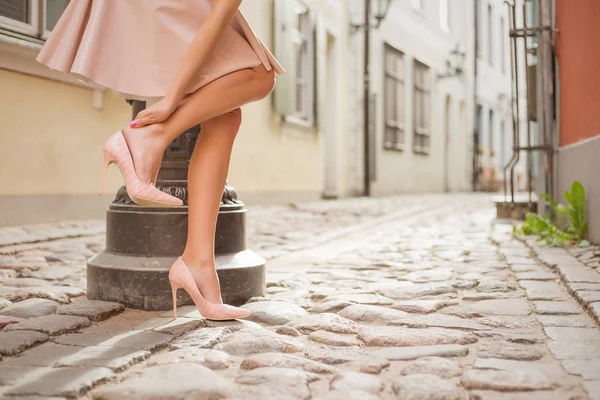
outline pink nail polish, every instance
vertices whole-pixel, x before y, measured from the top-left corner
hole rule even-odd
[[[130,123],[130,127],[135,127],[137,125],[136,121],[133,121]]]

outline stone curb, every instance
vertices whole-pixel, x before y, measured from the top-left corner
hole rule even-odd
[[[517,238],[533,251],[536,257],[544,264],[557,272],[562,282],[571,296],[582,306],[597,324],[600,328],[600,274],[595,269],[588,267],[577,259],[567,250],[563,248],[549,248],[540,246],[534,239],[528,238]]]

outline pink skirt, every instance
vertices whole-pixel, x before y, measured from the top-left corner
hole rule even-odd
[[[133,99],[164,97],[175,77],[179,65],[188,47],[212,9],[212,0],[72,0],[36,59],[53,69],[72,74],[85,81],[91,81]],[[188,91],[190,93],[223,76],[242,69],[253,68],[263,64],[267,70],[280,74],[285,71],[252,30],[242,13],[238,10],[229,26],[218,42],[210,57],[204,61]]]

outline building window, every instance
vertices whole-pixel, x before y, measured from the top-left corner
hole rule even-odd
[[[307,7],[302,10],[297,10],[297,34],[296,59],[297,63],[296,76],[296,93],[297,97],[296,102],[296,115],[305,120],[310,120],[312,113],[313,103],[311,94],[312,92],[312,73],[311,69],[312,61],[311,57],[313,53],[309,51],[309,43],[312,38],[312,34],[310,18]]]
[[[500,40],[500,59],[501,71],[502,73],[506,73],[506,37],[507,36],[505,23],[504,17],[501,17],[500,20],[501,42]]]
[[[21,33],[36,38],[45,39],[56,24],[69,3],[69,0],[0,0],[0,27],[15,32]]]
[[[385,127],[384,148],[403,150],[405,143],[405,95],[404,72],[404,57],[403,53],[386,44],[385,49],[385,86],[384,90],[385,94]]]
[[[487,26],[488,30],[487,35],[488,59],[490,65],[494,65],[494,56],[493,41],[494,37],[493,32],[493,12],[492,5],[488,3],[487,16]]]
[[[316,98],[315,75],[315,30],[314,17],[307,6],[303,2],[295,0],[275,0],[275,56],[286,67],[287,73],[278,78],[278,83],[275,88],[275,110],[284,117],[286,121],[306,126],[314,126],[315,120],[315,102]]]
[[[414,135],[413,152],[423,154],[429,154],[430,146],[430,103],[431,79],[430,68],[419,61],[414,61],[414,90],[413,94],[414,114]]]
[[[425,0],[411,0],[412,7],[417,11],[422,12],[424,11],[424,6]]]
[[[476,48],[476,54],[478,58],[483,58],[483,44],[484,36],[483,38],[484,27],[483,20],[481,16],[483,15],[483,0],[477,0],[476,6],[477,8],[477,13],[478,19],[477,17]]]
[[[449,32],[450,30],[450,15],[449,0],[441,0],[439,1],[440,9],[439,8],[440,16],[440,25],[441,29],[445,32]]]
[[[489,109],[488,132],[488,136],[489,142],[488,141],[489,150],[489,154],[491,158],[495,155],[495,151],[494,124],[494,114],[493,110]]]

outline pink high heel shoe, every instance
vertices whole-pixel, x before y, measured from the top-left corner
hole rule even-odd
[[[147,184],[141,181],[136,174],[131,153],[122,132],[118,131],[109,138],[104,147],[104,168],[99,193],[102,194],[107,168],[112,163],[116,163],[119,168],[124,179],[127,192],[132,201],[141,206],[154,207],[162,207],[183,206],[183,201],[175,197],[161,191],[151,184]]]
[[[171,286],[173,298],[173,307],[174,319],[177,319],[177,290],[182,287],[192,298],[201,315],[206,319],[215,320],[230,320],[244,318],[250,316],[251,312],[247,310],[232,306],[223,304],[212,304],[205,299],[200,292],[194,279],[185,263],[180,256],[172,266],[169,273],[169,279]]]

